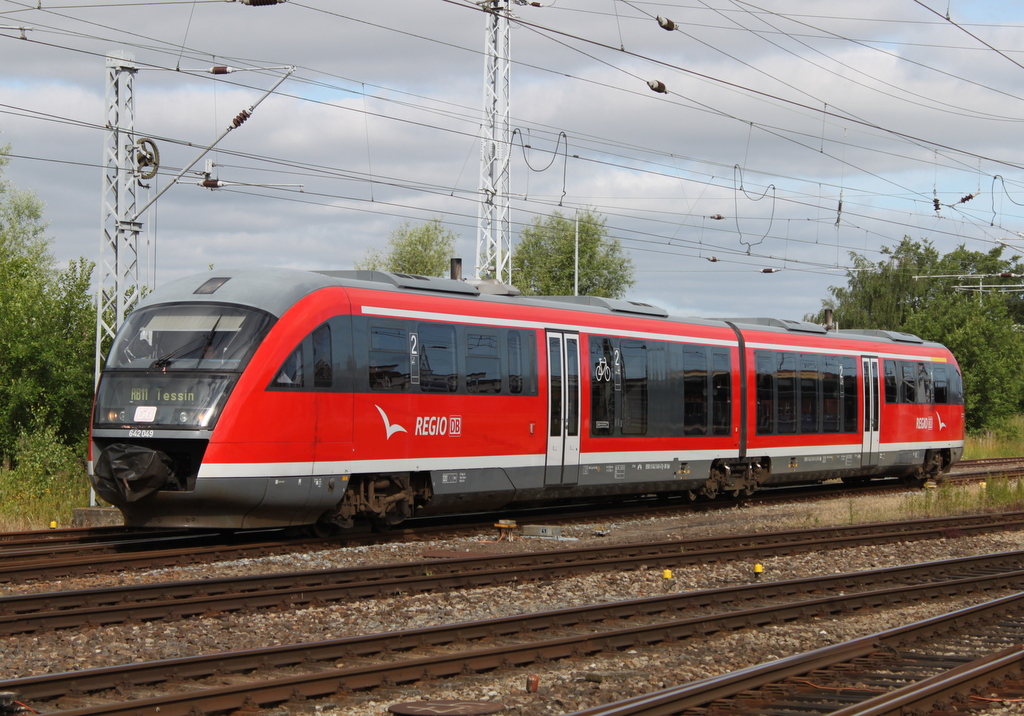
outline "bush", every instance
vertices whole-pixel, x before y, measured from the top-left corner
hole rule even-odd
[[[7,529],[42,529],[53,520],[63,525],[70,525],[74,508],[88,505],[89,481],[81,456],[83,450],[63,445],[53,427],[42,427],[30,433],[22,433],[18,440],[13,461],[0,466],[0,517]]]

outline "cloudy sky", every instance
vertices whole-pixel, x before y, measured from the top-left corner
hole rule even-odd
[[[521,227],[551,212],[595,208],[635,262],[637,282],[629,296],[686,315],[800,317],[818,309],[830,285],[844,284],[851,251],[876,261],[904,236],[930,240],[943,252],[962,244],[984,252],[1024,231],[1024,4],[981,0],[743,1],[540,0],[539,6],[512,4],[512,128],[510,200],[514,243]],[[153,139],[160,150],[161,170],[139,197],[144,204],[282,77],[284,66],[297,69],[197,166],[236,186],[211,191],[191,172],[142,215],[143,282],[156,283],[214,267],[263,266],[346,269],[401,224],[437,218],[461,237],[457,249],[471,274],[476,247],[486,17],[474,3],[461,0],[301,0],[264,8],[217,0],[176,1],[0,0],[0,60],[0,143],[11,146],[5,178],[43,199],[57,258],[99,257],[108,52],[131,53],[140,68],[134,79],[135,134]],[[202,71],[214,64],[247,70],[217,77]],[[671,32],[659,27],[658,15],[675,23]],[[653,92],[647,82],[663,82],[666,92]]]

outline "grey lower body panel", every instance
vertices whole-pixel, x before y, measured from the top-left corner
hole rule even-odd
[[[297,477],[204,478],[197,480],[194,489],[186,492],[162,491],[140,501],[120,507],[127,525],[142,527],[202,527],[226,529],[247,529],[312,524],[326,511],[332,508],[342,499],[348,480],[342,476],[303,476]]]

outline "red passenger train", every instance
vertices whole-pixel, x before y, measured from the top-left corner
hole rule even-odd
[[[946,472],[963,454],[964,413],[961,374],[948,349],[908,334],[878,331],[828,331],[814,324],[770,319],[681,319],[647,304],[590,297],[525,298],[500,286],[368,271],[318,273],[261,268],[180,279],[151,293],[118,332],[98,387],[92,424],[90,465],[97,494],[123,511],[127,525],[238,528],[318,524],[322,527],[348,527],[358,518],[389,525],[410,516],[652,494],[689,496],[748,495],[761,486],[896,476],[915,481]]]

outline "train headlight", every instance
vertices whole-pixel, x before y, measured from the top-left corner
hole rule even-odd
[[[124,422],[126,415],[124,410],[110,409],[108,412],[108,422]]]
[[[183,411],[179,413],[178,419],[179,423],[186,424],[189,420],[189,416],[187,412]]]

